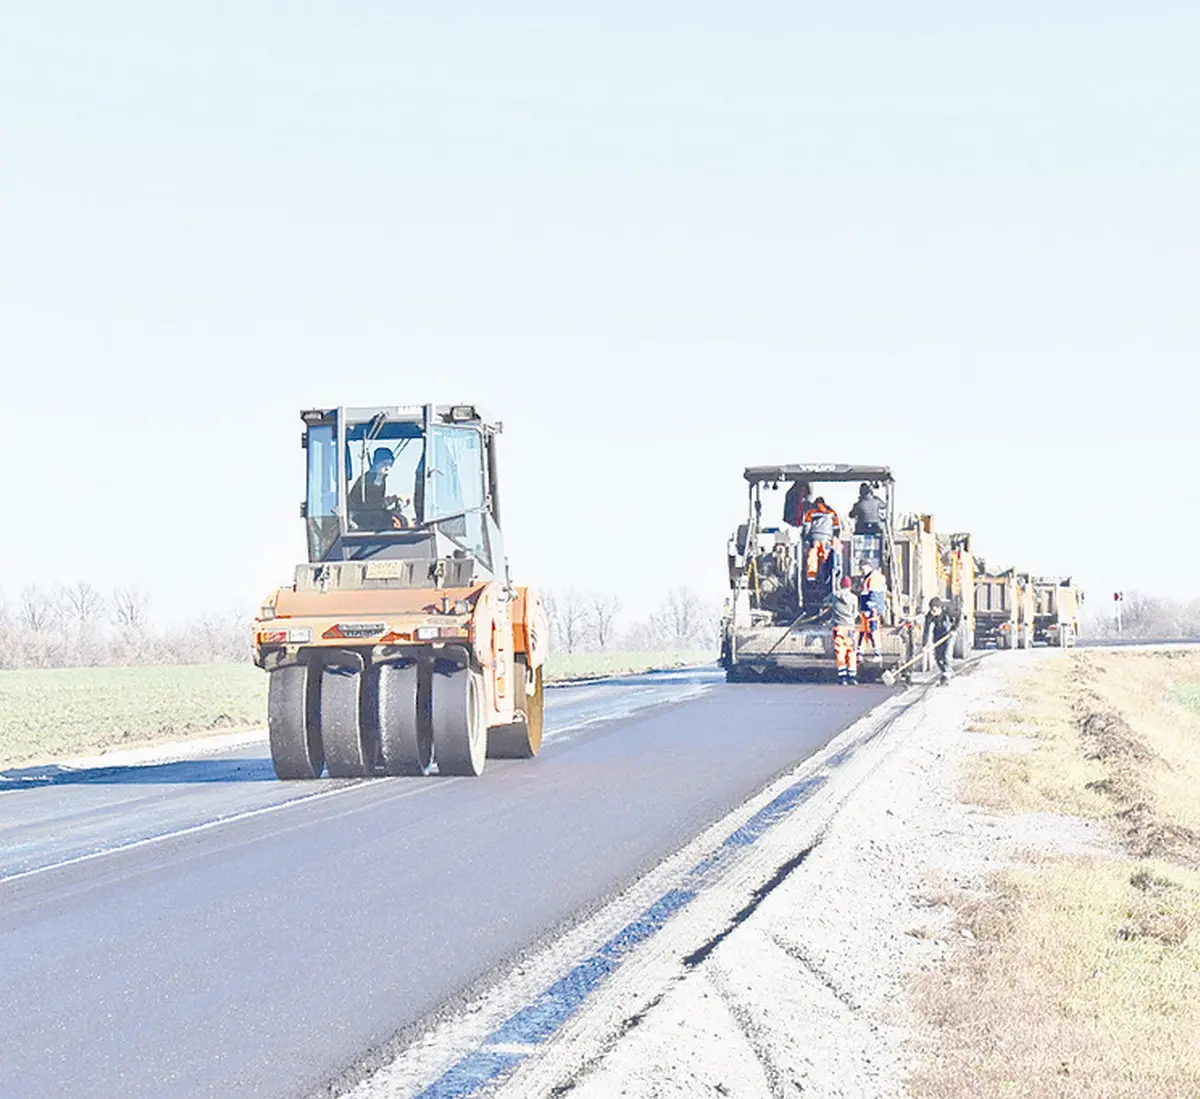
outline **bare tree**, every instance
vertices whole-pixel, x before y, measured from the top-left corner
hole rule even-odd
[[[104,614],[106,603],[101,593],[85,580],[63,587],[61,594],[61,603],[65,616],[80,633],[91,631],[100,623]]]
[[[615,620],[620,608],[620,601],[616,595],[599,593],[594,593],[589,597],[588,608],[588,615],[590,630],[598,648],[602,650],[607,648],[613,639]]]
[[[657,612],[651,616],[651,623],[657,633],[666,645],[679,648],[713,645],[715,633],[715,616],[709,613],[703,602],[695,592],[685,587],[677,587],[668,592]]]
[[[577,651],[583,642],[587,621],[587,608],[579,592],[572,587],[560,592],[544,592],[543,598],[556,644],[567,652]]]
[[[36,584],[27,584],[21,589],[17,610],[17,622],[21,628],[35,634],[44,633],[52,627],[55,615],[54,600]]]
[[[112,593],[111,604],[114,623],[124,629],[137,630],[144,628],[146,624],[146,610],[149,600],[148,595],[135,585],[116,587]]]

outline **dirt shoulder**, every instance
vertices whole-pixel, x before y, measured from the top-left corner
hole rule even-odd
[[[752,912],[702,958],[665,978],[649,1008],[606,1028],[603,1004],[581,1014],[539,1066],[517,1074],[502,1095],[654,1096],[991,1097],[1197,1096],[1200,1090],[1195,1034],[1200,1032],[1200,885],[1189,844],[1199,806],[1187,801],[1200,776],[1191,770],[1200,741],[1193,684],[1200,683],[1200,656],[1161,653],[1034,652],[992,654],[889,730],[887,754],[814,846],[763,892]],[[577,1064],[567,1079],[554,1065]],[[619,979],[606,998],[622,999]]]
[[[1106,857],[1029,859],[989,877],[982,896],[947,895],[946,902],[974,937],[974,947],[956,952],[945,967],[915,984],[916,1002],[926,1026],[912,1092],[919,1096],[1009,1097],[1018,1088],[1031,1099],[1045,1097],[1194,1097],[1200,1094],[1200,849],[1200,691],[1200,652],[1166,649],[1134,652],[1084,652],[1046,662],[1011,686],[1012,706],[986,715],[979,724],[1026,750],[983,755],[968,768],[963,796],[997,812],[1057,814],[1055,820],[1086,818],[1102,825],[1114,848]]]

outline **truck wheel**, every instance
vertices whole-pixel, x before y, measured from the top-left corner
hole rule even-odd
[[[427,684],[422,685],[420,664],[414,662],[402,665],[389,664],[379,667],[376,710],[382,760],[385,772],[393,776],[409,776],[428,775],[432,768],[433,744]]]
[[[370,774],[375,763],[375,746],[365,732],[361,718],[360,696],[362,673],[356,669],[330,664],[322,668],[320,695],[320,724],[328,771],[331,777],[361,777]]]
[[[435,761],[440,774],[477,776],[483,772],[487,751],[487,729],[485,720],[483,687],[479,673],[469,667],[457,667],[444,671],[435,664],[431,682],[432,728]]]
[[[280,668],[270,673],[268,684],[268,730],[272,762],[278,778],[284,780],[317,779],[324,769],[325,761],[320,731],[318,703],[319,677],[313,674],[310,665],[306,663]]]
[[[487,744],[487,755],[492,758],[513,758],[526,759],[535,757],[540,750],[543,731],[544,691],[541,666],[534,673],[534,694],[525,694],[528,675],[526,656],[515,656],[513,682],[517,696],[513,706],[524,718],[512,724],[495,727],[489,730]]]

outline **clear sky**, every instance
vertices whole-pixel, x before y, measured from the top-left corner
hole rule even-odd
[[[895,468],[902,507],[933,512],[942,529],[971,530],[989,563],[1076,573],[1090,593],[1122,588],[1200,596],[1200,576],[1181,561],[1200,541],[1196,464],[1200,342],[1200,9],[1186,2],[812,3],[401,3],[0,3],[0,401],[8,510],[0,547],[0,588],[11,597],[24,581],[140,582],[162,616],[253,605],[303,557],[301,407],[474,399],[502,419],[506,540],[518,577],[542,585],[618,591],[631,612],[678,582],[723,598],[725,539],[744,511],[743,466],[776,461],[880,462]]]

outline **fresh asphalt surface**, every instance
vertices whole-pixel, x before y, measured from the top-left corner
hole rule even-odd
[[[185,762],[85,773],[33,768],[0,776],[0,1096],[300,1096],[312,1093],[364,1055],[644,872],[827,741],[888,694],[881,686],[845,690],[833,685],[725,685],[713,671],[645,676],[550,691],[546,743],[537,761],[490,761],[482,778],[377,779],[283,784],[274,780],[265,746]]]

